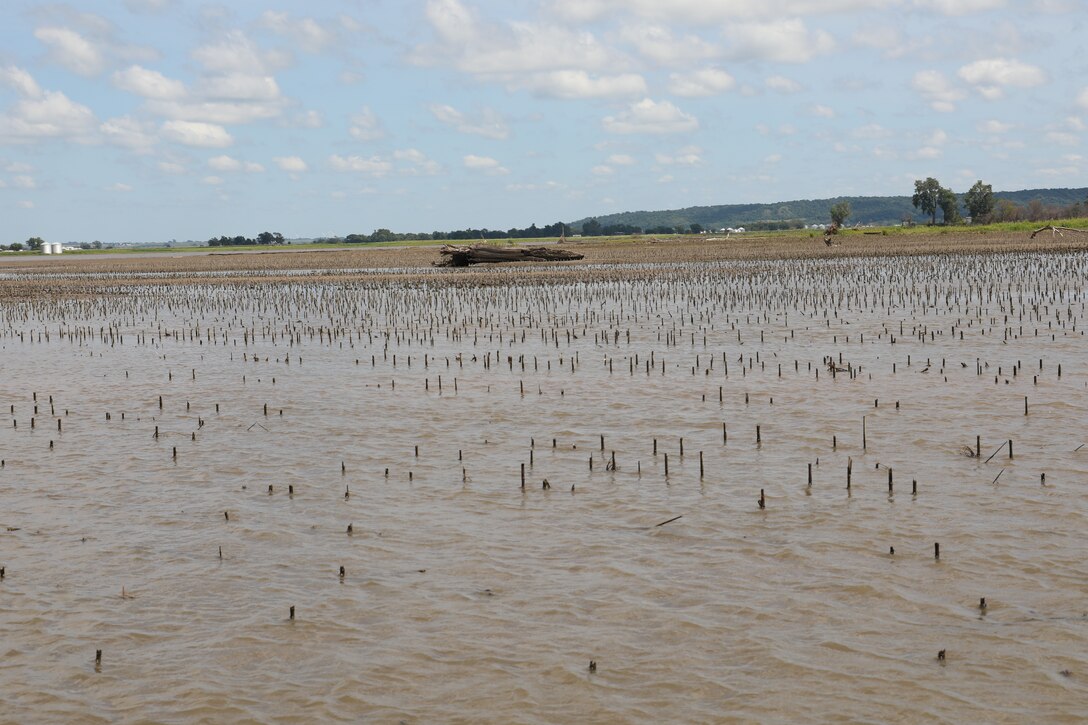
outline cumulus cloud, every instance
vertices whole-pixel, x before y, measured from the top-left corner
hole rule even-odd
[[[977,92],[985,98],[993,100],[1003,97],[1005,88],[1009,87],[1024,88],[1039,86],[1047,81],[1046,73],[1042,69],[1013,59],[997,58],[979,60],[961,67],[957,73],[960,78],[974,87]]]
[[[70,99],[60,91],[43,90],[28,72],[13,66],[0,69],[0,80],[15,89],[22,97],[17,102],[0,114],[0,140],[12,143],[25,143],[43,139],[55,139],[86,143],[94,140],[98,124],[94,113],[87,107]]]
[[[633,73],[593,76],[583,70],[558,70],[532,74],[520,80],[509,83],[510,87],[526,89],[540,96],[567,99],[580,99],[637,96],[646,93],[647,86],[643,76]]]
[[[425,16],[436,37],[436,42],[417,47],[410,57],[416,64],[448,66],[482,81],[499,83],[512,90],[529,90],[536,93],[564,98],[604,97],[635,93],[643,79],[628,72],[633,63],[627,56],[601,42],[592,33],[549,22],[512,21],[500,24],[490,24],[480,20],[461,0],[427,0]]]
[[[510,174],[509,170],[501,165],[496,159],[489,157],[469,154],[463,157],[463,163],[465,167],[471,170],[481,171],[488,174],[495,175],[501,175]]]
[[[726,71],[716,68],[704,68],[687,73],[672,73],[670,77],[668,89],[674,95],[685,97],[703,97],[716,95],[733,89],[736,84],[734,77]]]
[[[42,90],[30,73],[23,69],[15,66],[8,66],[6,67],[0,67],[0,82],[12,88],[18,93],[23,96],[33,98],[39,98],[42,94]]]
[[[224,172],[238,172],[243,171],[249,173],[259,173],[264,171],[264,167],[260,163],[239,160],[226,155],[219,155],[208,160],[208,166],[214,170]]]
[[[662,25],[641,23],[627,23],[620,29],[619,38],[633,46],[638,53],[658,65],[672,66],[702,61],[721,55],[719,48],[694,35],[676,37],[670,29]]]
[[[337,34],[334,28],[326,26],[312,18],[291,18],[287,12],[270,11],[261,14],[260,24],[265,28],[281,36],[288,38],[292,44],[310,53],[319,53],[337,44]]]
[[[940,112],[950,112],[955,110],[957,102],[963,99],[965,95],[963,91],[953,85],[941,72],[933,70],[918,71],[912,78],[911,87],[928,102],[933,110]]]
[[[180,81],[168,78],[159,72],[144,68],[138,65],[134,65],[122,71],[116,71],[111,78],[115,86],[121,89],[146,98],[164,100],[174,100],[184,97],[186,93],[185,85]]]
[[[608,164],[621,166],[632,165],[636,163],[635,157],[625,154],[613,154],[608,157],[607,162]]]
[[[932,10],[947,16],[963,16],[991,10],[999,9],[1007,5],[1007,0],[914,0],[914,5],[921,8]]]
[[[108,119],[99,126],[99,131],[106,142],[112,145],[130,149],[138,153],[149,153],[158,141],[156,130],[153,125],[127,115]]]
[[[731,43],[730,56],[741,60],[755,60],[788,63],[805,63],[820,55],[826,54],[834,50],[835,44],[830,34],[823,30],[809,31],[800,18],[793,18],[759,22],[747,22],[731,24],[727,27],[726,34]]]
[[[801,84],[794,80],[781,75],[774,75],[765,79],[765,85],[770,89],[782,93],[790,94],[800,92],[802,88]]]
[[[120,182],[118,182],[106,187],[106,191],[111,191],[123,193],[127,193],[133,191],[133,187],[131,185]]]
[[[441,122],[451,126],[461,133],[483,136],[494,139],[506,139],[509,135],[509,129],[507,123],[498,112],[490,108],[485,108],[478,113],[471,115],[465,114],[449,105],[435,104],[430,107],[431,114]]]
[[[1014,128],[1013,124],[996,120],[988,120],[979,123],[976,127],[979,132],[991,134],[1002,134],[1006,133]]]
[[[366,158],[359,156],[348,156],[330,155],[329,164],[334,170],[346,172],[357,172],[377,176],[382,176],[389,173],[393,168],[392,163],[377,156]]]
[[[361,111],[351,117],[350,121],[349,134],[354,138],[361,141],[370,141],[382,138],[385,134],[381,124],[377,117],[369,107],[364,107]]]
[[[293,173],[300,173],[308,170],[308,166],[304,160],[297,156],[288,156],[286,157],[276,157],[273,159],[280,169],[286,171]]]
[[[106,63],[102,53],[96,46],[76,31],[63,27],[44,27],[36,29],[34,36],[48,48],[47,56],[52,61],[77,74],[90,77],[100,74],[105,68]]]
[[[177,120],[163,122],[161,129],[161,133],[164,138],[179,144],[196,147],[211,148],[222,148],[232,145],[233,139],[223,126],[211,123]]]
[[[440,166],[437,162],[430,159],[422,152],[417,149],[411,148],[394,151],[393,158],[399,161],[405,162],[406,166],[401,169],[402,173],[413,175],[421,174],[426,175],[434,175],[440,172]]]
[[[698,129],[699,124],[696,118],[684,112],[668,101],[655,102],[648,97],[638,102],[632,104],[623,112],[615,116],[607,116],[602,121],[603,128],[610,133],[623,134],[645,133],[654,134],[662,134],[688,132]]]
[[[220,41],[200,46],[192,51],[192,57],[208,71],[215,73],[251,76],[267,76],[290,63],[290,56],[282,52],[262,49],[241,31],[235,30],[227,33]]]
[[[661,165],[671,165],[694,166],[703,163],[702,153],[702,149],[696,146],[687,146],[672,154],[659,153],[655,155],[655,161]]]

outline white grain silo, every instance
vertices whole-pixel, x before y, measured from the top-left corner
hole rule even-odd
[[[53,247],[51,243],[44,243],[40,246],[42,254],[53,254]]]
[[[63,253],[63,247],[61,243],[52,243],[52,253],[58,255]]]

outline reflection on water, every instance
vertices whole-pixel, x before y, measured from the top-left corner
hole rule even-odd
[[[4,721],[214,720],[553,721],[1080,721],[1088,695],[1088,582],[1083,543],[1088,501],[1084,254],[682,265],[595,283],[446,287],[441,280],[128,288],[107,297],[0,303],[0,459],[0,686]]]

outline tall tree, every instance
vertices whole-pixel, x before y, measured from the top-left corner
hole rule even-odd
[[[995,200],[991,185],[978,180],[964,195],[964,203],[974,223],[987,221],[995,208]]]
[[[953,224],[959,222],[961,217],[958,210],[959,202],[957,195],[951,189],[945,188],[940,189],[939,204],[942,211],[944,224]]]
[[[915,191],[912,197],[913,206],[931,217],[931,224],[936,225],[936,214],[940,204],[941,185],[934,177],[928,177],[924,180],[915,180]]]
[[[44,243],[44,240],[39,237],[32,237],[27,240],[25,244],[28,249],[32,250],[39,250]]]
[[[849,201],[844,200],[831,206],[830,211],[830,215],[833,225],[840,227],[844,224],[846,219],[851,215],[851,209]]]

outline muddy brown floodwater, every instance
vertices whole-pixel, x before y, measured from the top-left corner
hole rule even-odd
[[[99,268],[1,269],[0,293],[0,689],[2,722],[758,722],[1082,722],[1088,709],[1088,348],[1084,332],[1088,254],[1072,251],[774,260],[720,260],[581,267],[566,278],[536,266],[481,274],[356,269],[353,273],[277,268],[275,281],[177,271],[117,279]]]

